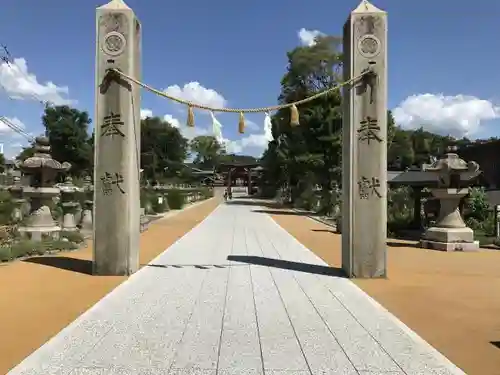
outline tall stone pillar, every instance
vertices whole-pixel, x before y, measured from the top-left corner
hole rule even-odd
[[[371,278],[386,277],[387,168],[387,14],[366,1],[362,1],[350,15],[344,27],[344,81],[353,78],[368,70],[369,74],[344,89],[343,128],[343,188],[342,231],[342,267],[350,277]]]
[[[121,0],[112,0],[111,2],[98,8],[96,12],[97,34],[96,59],[95,157],[94,184],[94,274],[105,275],[130,275],[139,268],[140,202],[139,196],[140,140],[140,95],[138,87],[117,75],[109,72],[112,67],[140,80],[141,26],[132,10]]]

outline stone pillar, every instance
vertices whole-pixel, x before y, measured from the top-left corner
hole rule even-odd
[[[103,275],[130,275],[139,269],[140,203],[139,183],[140,175],[139,157],[140,153],[140,88],[117,75],[109,72],[109,69],[117,69],[140,80],[141,27],[132,10],[121,0],[114,0],[96,10],[97,35],[96,58],[95,158],[94,181],[94,274]]]
[[[351,85],[344,87],[343,132],[343,183],[342,234],[342,266],[349,277],[372,278],[386,276],[387,184],[387,14],[366,1],[362,1],[358,7],[351,13],[344,27],[344,81],[351,79],[368,70],[370,73]]]

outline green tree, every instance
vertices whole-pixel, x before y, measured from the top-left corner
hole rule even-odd
[[[42,120],[45,130],[46,135],[49,139],[53,158],[61,162],[69,162],[72,166],[70,173],[76,176],[89,173],[92,166],[92,151],[89,142],[88,130],[91,120],[87,112],[78,110],[67,106],[46,107]]]
[[[219,161],[225,163],[246,164],[250,164],[259,163],[258,159],[252,156],[247,155],[231,154],[223,154],[219,156]]]
[[[209,169],[213,168],[218,165],[220,161],[222,156],[225,155],[225,150],[223,146],[217,140],[214,136],[198,136],[191,140],[190,145],[189,143],[190,150],[194,157],[193,163],[198,167],[204,169]]]
[[[144,178],[152,180],[158,181],[160,177],[171,177],[176,175],[183,169],[183,163],[187,156],[188,142],[181,134],[178,128],[174,127],[169,123],[157,117],[149,117],[141,121],[141,165],[144,170],[143,172]]]
[[[279,110],[272,118],[274,141],[269,143],[262,160],[267,170],[265,178],[267,184],[288,185],[291,189],[292,199],[296,199],[316,183],[328,189],[332,182],[340,180],[341,146],[341,94],[337,90],[326,97],[319,98],[299,107],[300,127],[290,127],[290,109]],[[288,60],[287,71],[281,81],[281,93],[278,100],[281,104],[294,102],[311,96],[334,86],[339,83],[342,57],[340,50],[340,38],[327,36],[317,39],[316,44],[310,47],[306,46],[296,48],[287,54]]]
[[[6,160],[4,154],[2,153],[0,153],[0,170],[2,173],[5,169],[5,164]]]
[[[393,168],[398,170],[402,170],[406,169],[410,167],[414,164],[415,159],[415,155],[411,136],[411,132],[403,130],[398,127],[394,127],[392,137],[387,136],[391,140],[388,146],[388,167]]]
[[[28,158],[33,156],[35,152],[34,145],[34,143],[31,143],[31,145],[24,147],[20,153],[16,156],[16,160],[24,161],[25,160]]]

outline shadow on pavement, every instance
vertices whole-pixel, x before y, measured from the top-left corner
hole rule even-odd
[[[311,214],[305,212],[289,211],[281,210],[271,209],[269,210],[252,210],[252,212],[258,213],[262,213],[270,215],[274,215],[295,216],[311,216]]]
[[[311,231],[315,232],[330,233],[334,234],[338,234],[340,233],[336,233],[334,230],[328,229],[311,229]]]
[[[44,256],[38,257],[29,258],[22,261],[24,262],[38,264],[75,272],[83,274],[92,275],[92,261],[90,260],[80,259],[68,257],[56,256]]]
[[[347,277],[341,268],[326,266],[310,264],[270,258],[254,256],[236,255],[228,255],[227,260],[251,264],[296,271],[314,274],[341,277]]]
[[[234,199],[233,197],[233,200],[229,200],[224,203],[228,205],[252,206],[263,207],[277,209],[283,208],[283,206],[277,202],[273,202],[261,200],[253,200],[238,198]]]
[[[190,267],[198,269],[206,269],[219,268],[221,269],[234,266],[235,265],[225,264],[145,264],[141,266],[143,266],[159,268],[183,268]]]
[[[387,246],[398,248],[396,247],[409,247],[420,248],[420,246],[418,242],[404,242],[392,241],[388,240],[387,242]]]

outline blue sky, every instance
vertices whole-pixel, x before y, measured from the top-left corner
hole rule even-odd
[[[302,29],[340,36],[342,26],[350,11],[358,5],[359,1],[329,1],[309,0],[267,1],[257,0],[249,2],[222,0],[210,2],[195,0],[188,1],[128,0],[127,4],[134,10],[143,27],[143,80],[160,90],[177,85],[181,96],[187,83],[197,97],[212,103],[222,102],[229,107],[249,107],[274,105],[280,89],[280,80],[286,68],[286,53],[301,43],[298,33]],[[498,135],[500,75],[497,71],[500,59],[498,20],[500,2],[496,0],[456,1],[431,1],[373,0],[373,4],[389,13],[389,107],[394,110],[399,124],[409,128],[421,125],[444,134],[463,135],[480,138]],[[88,111],[93,118],[94,98],[95,8],[104,3],[95,0],[75,1],[49,0],[3,0],[0,15],[0,43],[7,45],[12,57],[21,59],[14,70],[4,64],[0,72],[0,114],[24,126],[26,131],[35,135],[42,132],[40,117],[43,108],[33,97],[75,99],[77,108]],[[238,115],[219,115],[225,138],[232,140],[232,146],[236,151],[259,155],[263,148],[263,115],[251,115],[247,118],[255,123],[244,136],[237,133]],[[144,92],[141,107],[159,116],[169,115],[178,120],[184,132],[185,113],[178,105]],[[0,139],[8,156],[16,155],[23,140],[0,128]],[[197,135],[211,130],[210,116],[196,113]],[[22,62],[27,63],[27,71],[23,72]]]

